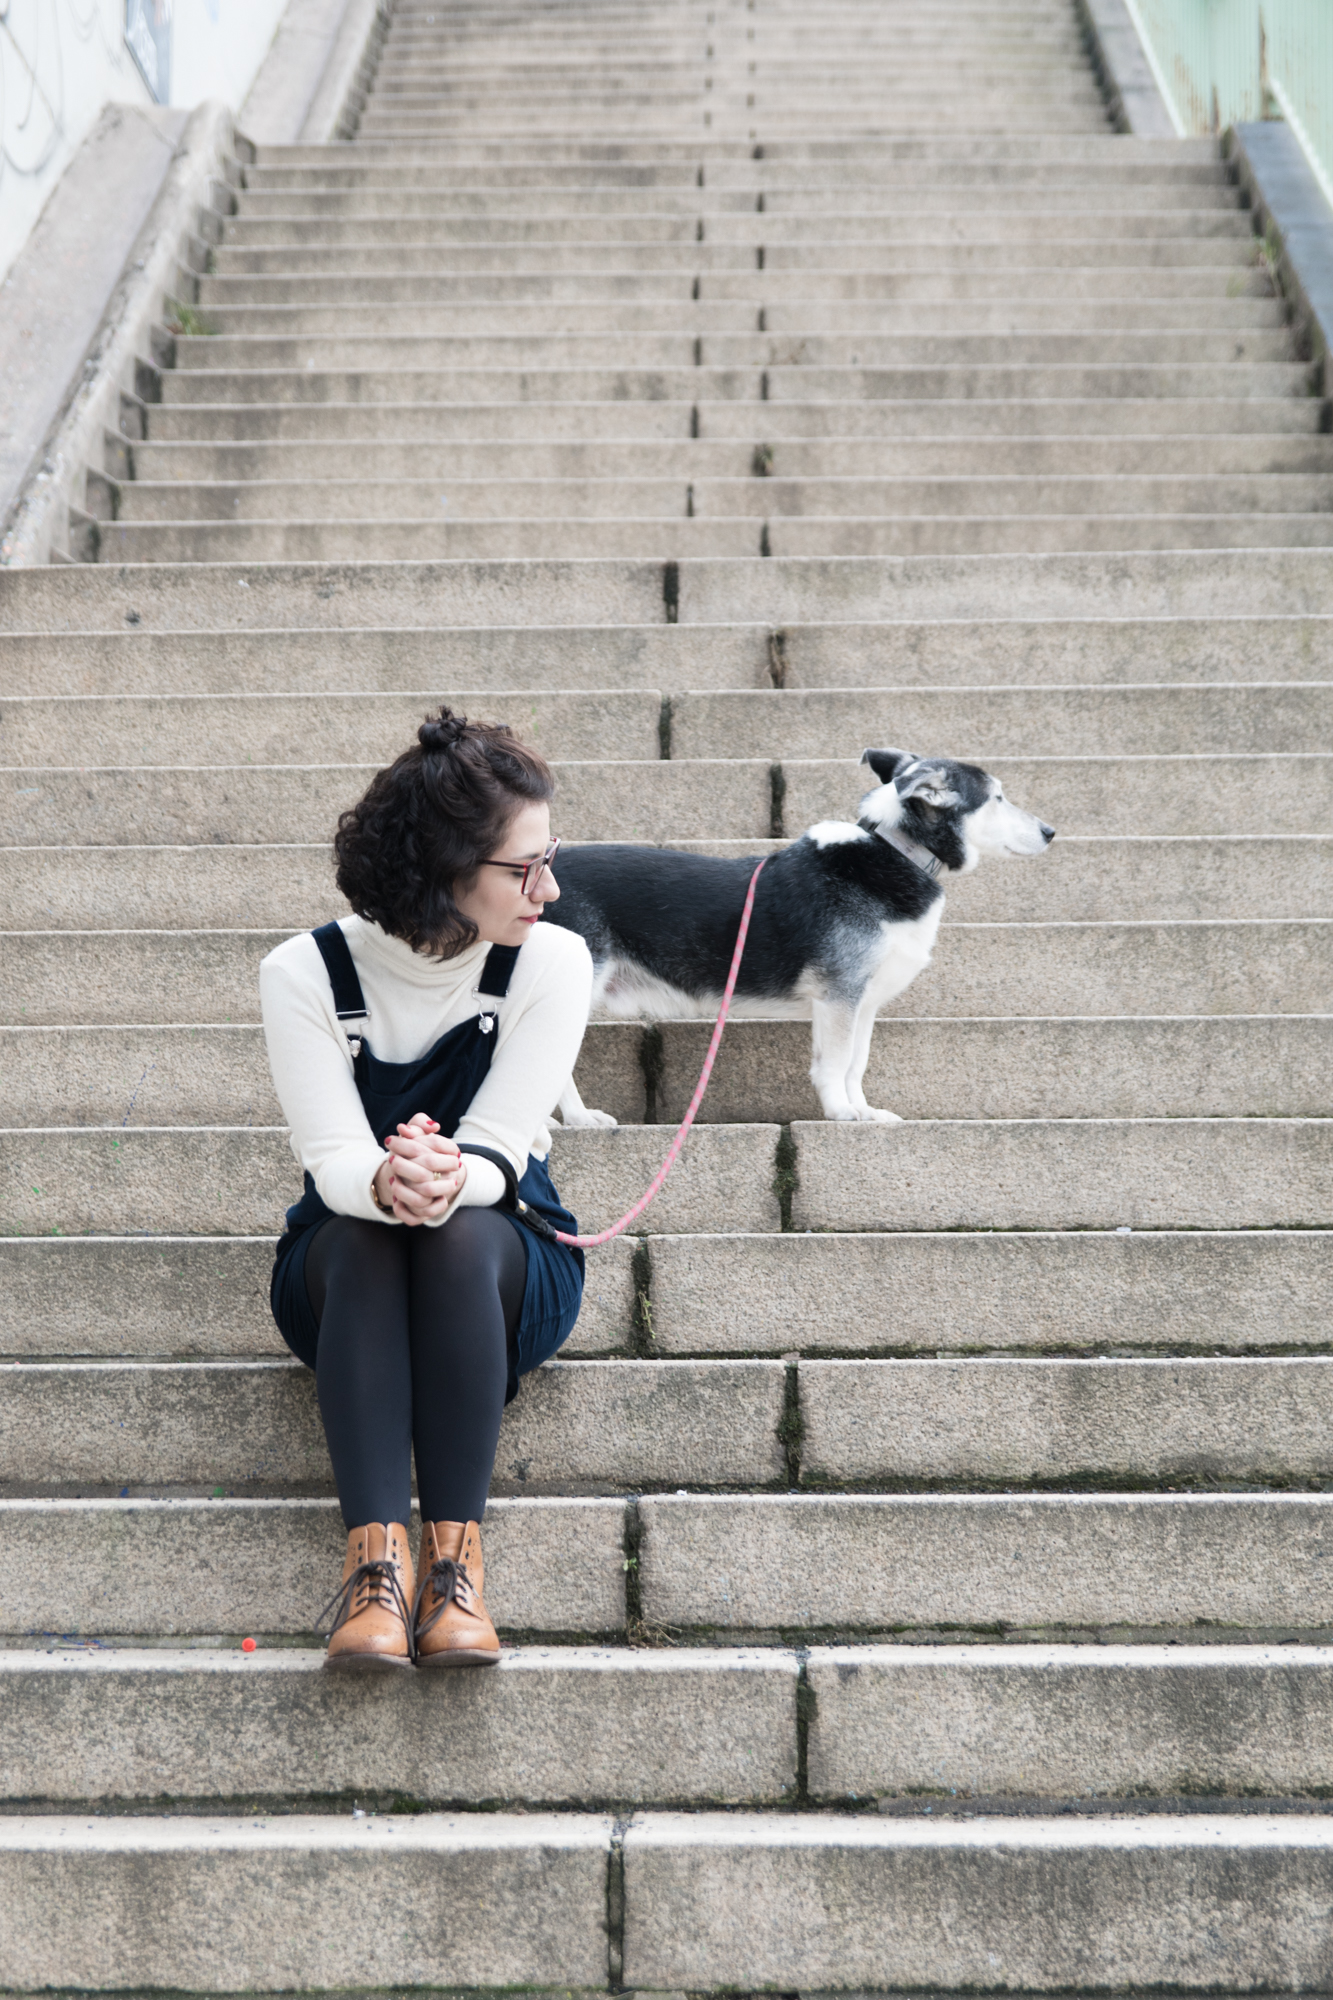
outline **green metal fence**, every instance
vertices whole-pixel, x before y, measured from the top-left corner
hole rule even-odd
[[[1125,0],[1171,115],[1181,135],[1220,131],[1231,124],[1277,116],[1289,122],[1330,198],[1333,202],[1333,0]]]

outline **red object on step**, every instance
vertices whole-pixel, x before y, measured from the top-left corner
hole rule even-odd
[[[256,1640],[252,1637],[245,1637],[241,1643],[242,1652],[251,1653],[256,1650]]]
[[[744,903],[729,973],[700,1078],[687,1112],[673,1140],[660,1170],[640,1200],[615,1223],[598,1234],[586,1236],[555,1232],[558,1240],[568,1246],[585,1249],[599,1247],[619,1235],[644,1211],[659,1192],[678,1156],[705,1094],[732,1000],[754,905],[758,879],[767,860],[764,856],[753,871]]]

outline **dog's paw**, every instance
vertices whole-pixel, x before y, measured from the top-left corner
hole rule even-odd
[[[904,1122],[900,1116],[887,1110],[864,1105],[853,1112],[853,1116],[861,1122],[870,1122],[882,1125],[892,1125]]]
[[[612,1129],[617,1127],[618,1121],[612,1115],[596,1109],[583,1107],[576,1115],[564,1117],[565,1129]]]

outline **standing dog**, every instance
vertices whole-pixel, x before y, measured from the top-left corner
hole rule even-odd
[[[930,961],[945,901],[939,878],[969,873],[984,856],[1036,856],[1046,851],[1055,830],[1005,799],[999,780],[975,766],[885,748],[862,755],[879,784],[862,799],[857,823],[821,822],[768,862],[761,877],[732,1009],[735,1015],[812,1018],[811,1075],[826,1119],[899,1123],[895,1113],[868,1105],[862,1087],[876,1014],[904,991]],[[557,865],[561,899],[546,906],[545,919],[582,934],[595,961],[594,1012],[651,1019],[712,1017],[720,1005],[754,857],[724,859],[643,846],[609,845],[564,849]],[[558,1108],[566,1126],[614,1125],[608,1114],[586,1109],[572,1081]]]

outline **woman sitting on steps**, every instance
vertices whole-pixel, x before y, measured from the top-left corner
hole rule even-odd
[[[263,961],[259,981],[270,1066],[306,1183],[277,1247],[271,1290],[273,1314],[289,1348],[313,1370],[348,1542],[325,1664],[350,1669],[495,1664],[500,1646],[484,1604],[480,1531],[504,1407],[525,1374],[553,1354],[572,1330],[582,1297],[583,1257],[522,1220],[520,1203],[569,1234],[578,1230],[548,1177],[546,1120],[570,1077],[587,1021],[592,963],[580,937],[537,920],[556,896],[548,766],[504,727],[472,723],[444,709],[338,822],[337,883],[356,915],[287,940]],[[413,1451],[423,1527],[415,1581],[408,1532]]]

